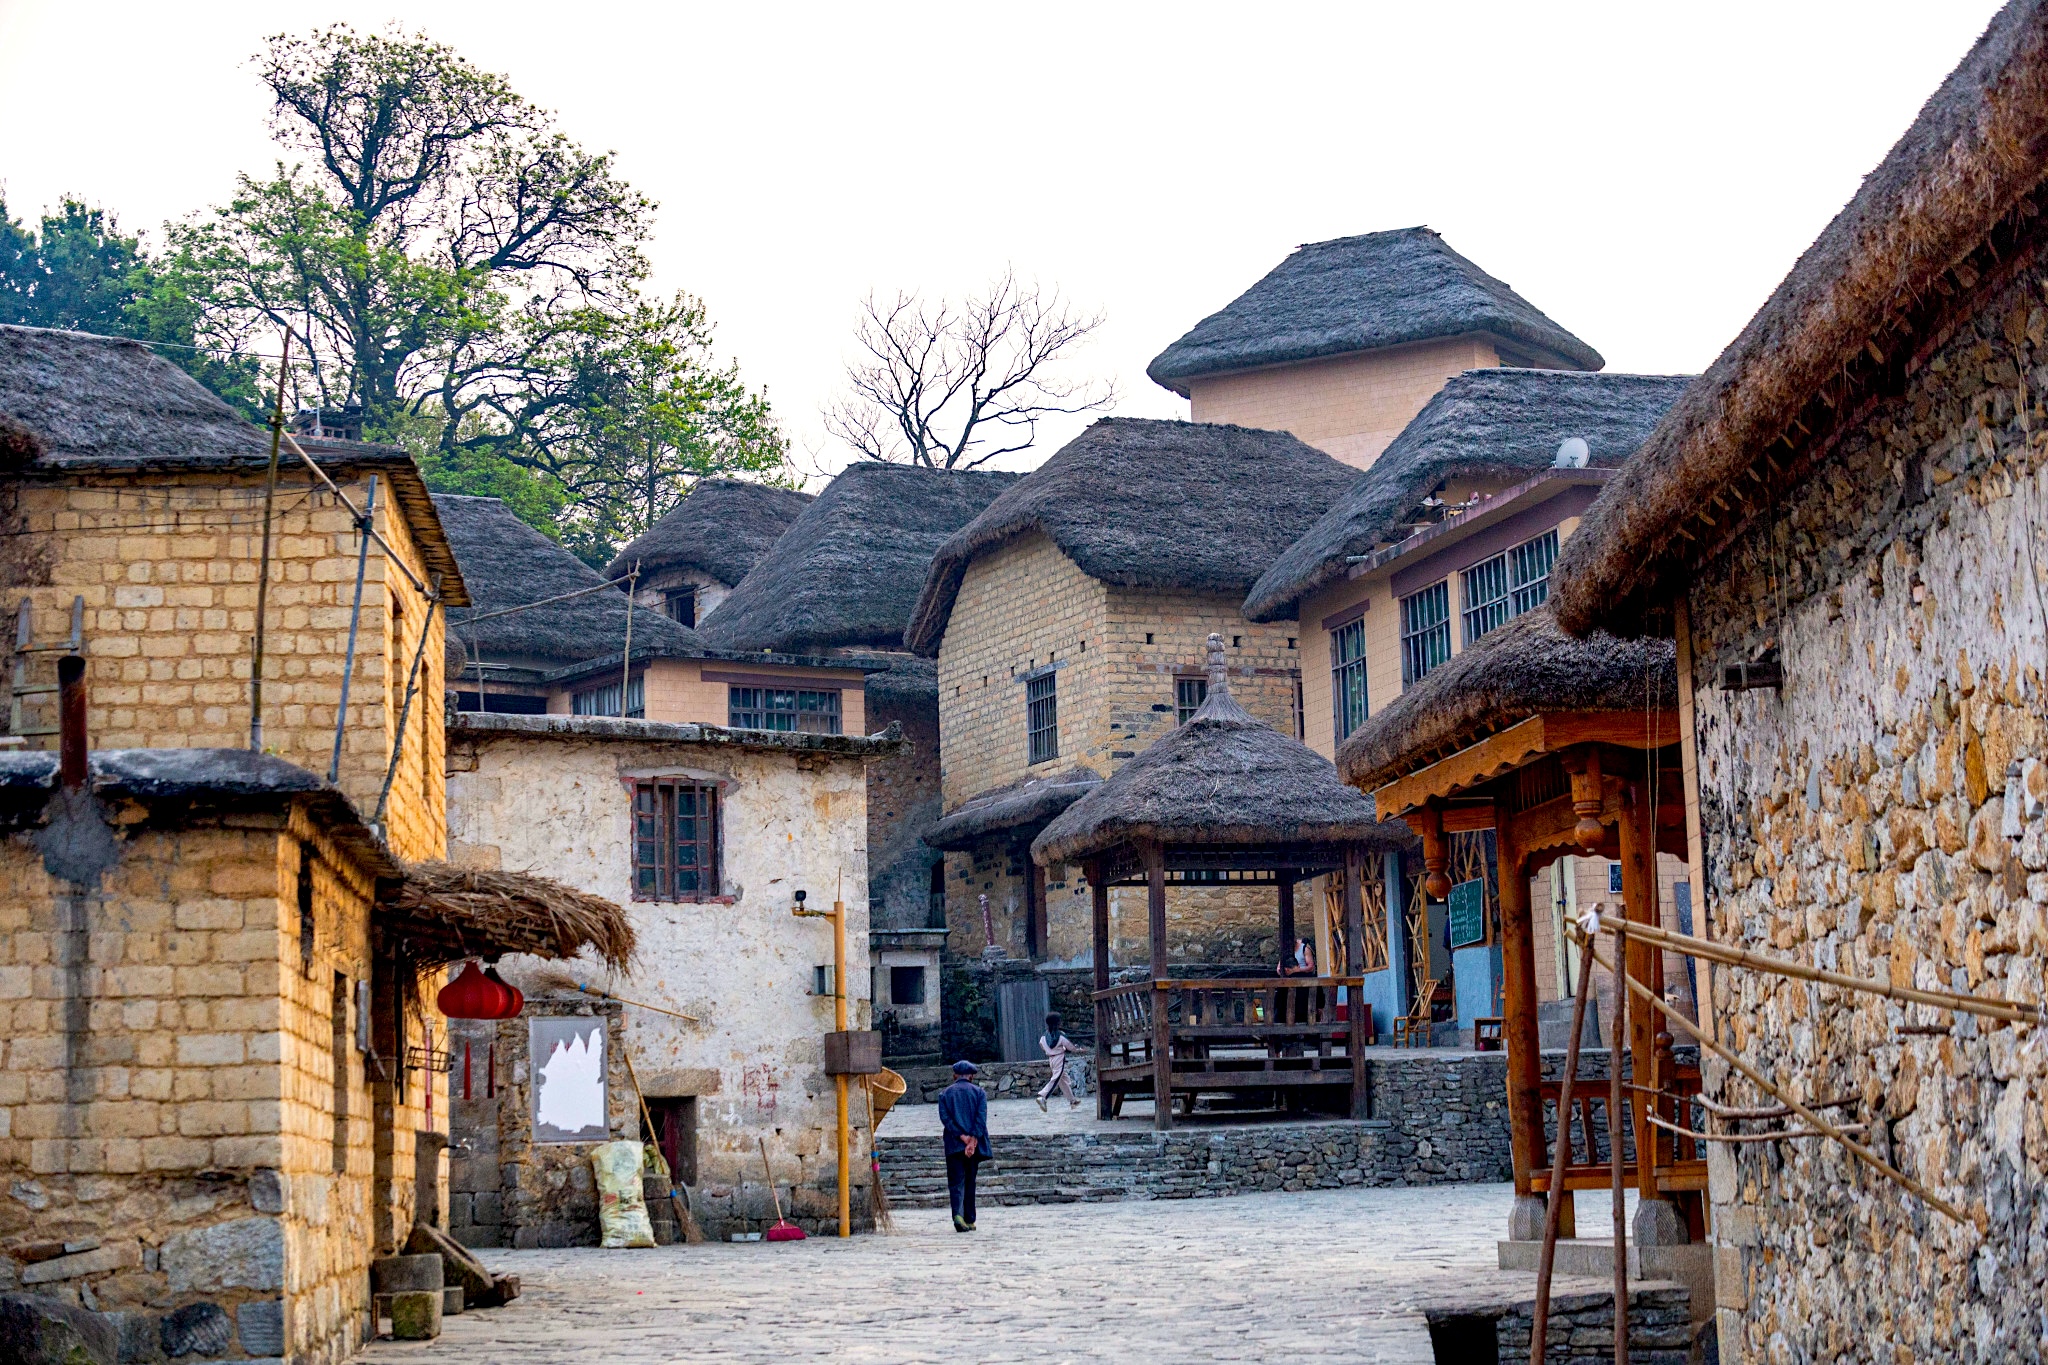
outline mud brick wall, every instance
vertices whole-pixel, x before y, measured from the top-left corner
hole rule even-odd
[[[380,1230],[412,1223],[412,1133],[424,1123],[425,1094],[415,1082],[406,1105],[375,1081],[356,1042],[357,983],[369,978],[369,877],[294,807],[273,815],[229,817],[165,831],[116,811],[115,861],[82,893],[54,879],[25,835],[0,845],[0,1289],[23,1288],[114,1315],[132,1349],[201,1351],[207,1359],[278,1356],[316,1363],[345,1360],[361,1341],[368,1312],[367,1268]],[[312,920],[302,922],[298,890],[302,863],[312,872]],[[383,1179],[378,1164],[393,1150],[402,1158]],[[402,1128],[401,1147],[379,1130]],[[78,1248],[53,1256],[50,1243]]]
[[[68,639],[73,599],[84,598],[90,732],[97,747],[243,747],[248,743],[251,659],[261,548],[263,477],[179,472],[169,475],[98,476],[87,482],[23,485],[0,508],[10,547],[0,557],[0,593],[31,601],[35,639],[41,645]],[[408,860],[441,857],[445,835],[443,784],[444,619],[373,544],[368,564],[339,785],[366,816],[375,808],[397,732],[407,677],[425,627],[422,684],[413,702],[385,820],[394,852]],[[303,474],[282,481],[274,513],[265,674],[265,748],[317,773],[328,771],[351,618],[358,540],[349,514],[330,493],[308,493]],[[389,479],[379,479],[377,529],[424,583],[427,567],[404,517],[393,514]],[[336,480],[360,507],[367,482],[337,470]],[[30,704],[23,724],[54,725],[54,707]],[[32,665],[35,683],[54,683],[54,655]]]
[[[1891,981],[2039,1002],[2048,943],[2048,766],[2043,761],[2044,602],[2048,602],[2048,483],[2042,465],[2048,383],[2048,271],[2022,255],[2006,280],[1985,282],[1956,330],[1809,473],[1691,579],[1689,604],[1710,930],[1723,941]],[[1986,1223],[1981,1238],[1856,1168],[1840,1149],[1816,1142],[1714,1149],[1711,1164],[1722,1340],[1735,1359],[2020,1357],[2038,1349],[2048,1265],[2039,1251],[2048,1235],[2048,1058],[2034,1033],[1962,1019],[1935,1033],[1901,1033],[1900,1025],[1950,1024],[1950,1015],[1719,968],[1710,977],[1721,1035],[1755,1065],[1809,1096],[1853,1096],[1841,1118],[1867,1123],[1877,1151]],[[1719,692],[1719,666],[1754,656],[1771,639],[1782,647],[1783,691]],[[1709,1093],[1739,1105],[1759,1102],[1745,1083],[1709,1073]]]

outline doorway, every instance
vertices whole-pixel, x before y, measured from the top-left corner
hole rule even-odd
[[[649,1132],[644,1118],[642,1140],[656,1144],[667,1163],[674,1179],[693,1188],[697,1183],[697,1101],[695,1097],[665,1098],[646,1097],[647,1117],[652,1119],[653,1131]]]

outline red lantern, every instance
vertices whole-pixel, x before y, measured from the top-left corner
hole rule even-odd
[[[488,980],[497,984],[508,993],[509,1004],[500,1018],[515,1018],[522,1012],[525,999],[522,991],[502,978],[495,966],[491,966],[484,969],[484,975]]]
[[[475,960],[470,960],[455,980],[442,988],[437,997],[437,1005],[446,1018],[489,1020],[511,1017],[505,1007],[511,1003],[510,987],[501,982],[495,982],[484,974]]]

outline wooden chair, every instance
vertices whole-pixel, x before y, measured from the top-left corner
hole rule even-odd
[[[1437,979],[1427,981],[1409,1013],[1394,1020],[1394,1046],[1426,1046],[1431,1034],[1435,996],[1441,984]]]

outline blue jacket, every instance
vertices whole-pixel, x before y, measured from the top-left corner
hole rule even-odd
[[[986,1094],[979,1086],[968,1080],[957,1080],[939,1095],[938,1108],[944,1134],[944,1150],[949,1155],[965,1153],[962,1137],[971,1135],[977,1139],[977,1158],[985,1158],[993,1154],[987,1124],[988,1103]]]

